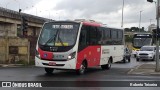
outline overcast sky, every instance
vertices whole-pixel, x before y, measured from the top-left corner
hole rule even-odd
[[[69,20],[80,19],[89,19],[101,22],[108,25],[108,26],[117,27],[121,27],[122,17],[122,4],[123,0],[0,0],[0,6],[6,8],[11,9],[17,11],[20,7],[22,10],[22,12],[29,14],[36,15],[41,17],[48,18],[55,20],[64,20],[71,19]],[[156,8],[155,3],[150,3],[146,1],[148,0],[124,0],[124,28],[129,27],[139,27],[140,10],[141,12],[142,10],[141,17],[141,27],[145,27],[146,30],[149,24],[150,26],[150,23],[155,23],[156,21]]]

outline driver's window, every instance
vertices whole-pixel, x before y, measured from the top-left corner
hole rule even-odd
[[[83,26],[80,34],[79,45],[82,46],[86,46],[86,31],[84,27]]]

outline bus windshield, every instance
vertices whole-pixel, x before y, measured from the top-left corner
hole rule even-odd
[[[60,22],[62,23],[58,22],[52,22],[44,24],[39,40],[39,44],[41,45],[50,46],[70,46],[74,45],[77,37],[78,27],[79,29],[79,24],[77,23],[66,23]]]
[[[139,47],[139,48],[145,45],[151,45],[152,43],[152,38],[134,38],[133,43],[134,48],[135,47]]]

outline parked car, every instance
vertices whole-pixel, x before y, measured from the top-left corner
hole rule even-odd
[[[124,56],[122,61],[125,63],[128,62],[130,62],[131,52],[127,47],[124,49]]]
[[[142,46],[139,52],[137,52],[137,55],[136,59],[137,61],[142,60],[153,60],[154,61],[155,60],[155,56],[156,48],[155,46]]]

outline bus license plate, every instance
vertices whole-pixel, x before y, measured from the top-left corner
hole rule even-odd
[[[49,62],[48,66],[49,65],[52,66],[57,64],[54,62]]]

